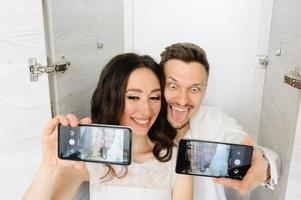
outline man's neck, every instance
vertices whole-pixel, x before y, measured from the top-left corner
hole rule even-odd
[[[176,139],[180,139],[184,137],[187,132],[190,128],[189,123],[188,124],[180,129],[177,129],[177,132]]]

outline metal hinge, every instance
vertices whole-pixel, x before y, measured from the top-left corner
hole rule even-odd
[[[259,61],[257,62],[265,67],[267,67],[268,63],[268,57],[266,56],[259,56],[258,60]]]
[[[301,77],[299,73],[295,70],[296,71],[292,71],[287,74],[284,75],[284,82],[292,86],[293,87],[298,88],[296,89],[301,89]]]
[[[60,72],[65,72],[68,68],[70,66],[70,62],[66,60],[65,56],[61,56],[61,58],[55,65],[49,66],[44,66],[38,63],[37,62],[36,58],[32,58],[28,59],[29,68],[30,74],[30,81],[34,82],[37,81],[38,81],[38,77],[44,73],[50,73],[55,71]]]

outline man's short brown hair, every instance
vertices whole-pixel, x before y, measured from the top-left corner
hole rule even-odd
[[[204,66],[208,76],[209,74],[209,64],[206,55],[205,51],[197,45],[196,45],[192,43],[175,43],[177,44],[173,44],[170,46],[166,47],[164,51],[161,54],[161,59],[160,64],[163,68],[166,62],[171,59],[177,59],[187,63],[192,62],[197,62],[203,65]]]

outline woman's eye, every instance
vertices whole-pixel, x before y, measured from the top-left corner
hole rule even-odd
[[[127,96],[128,99],[133,100],[138,100],[140,98],[137,96]]]
[[[161,96],[153,96],[155,97],[150,97],[151,100],[156,100],[154,101],[161,100]]]

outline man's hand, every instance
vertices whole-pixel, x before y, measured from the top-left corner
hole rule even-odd
[[[261,151],[256,148],[256,144],[255,143],[250,137],[246,137],[243,141],[242,144],[246,145],[250,145],[254,147],[253,156],[251,164],[251,166],[247,172],[247,173],[243,179],[244,180],[238,180],[226,178],[213,178],[213,182],[221,184],[227,187],[230,187],[236,190],[242,195],[243,195],[250,190],[252,190],[259,186],[262,183],[270,178],[270,172],[269,163],[264,159],[262,154]]]

